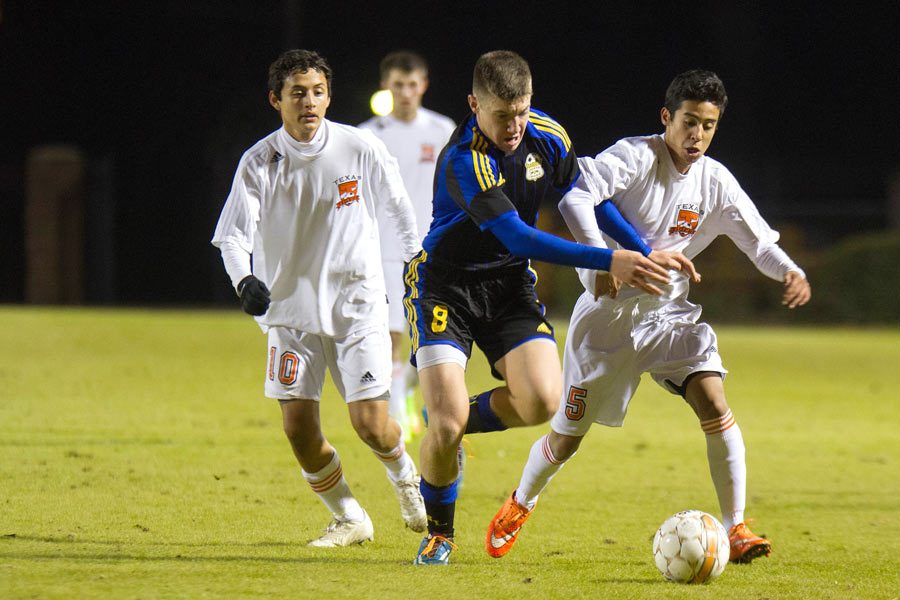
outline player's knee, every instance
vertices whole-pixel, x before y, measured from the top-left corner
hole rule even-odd
[[[388,446],[387,441],[388,433],[387,428],[384,424],[366,420],[362,421],[354,422],[353,426],[358,436],[364,443],[373,448],[383,448]]]
[[[438,445],[442,447],[456,447],[460,442],[465,432],[466,424],[464,420],[459,418],[447,417],[437,420],[432,417],[429,420],[428,431]]]
[[[519,412],[525,425],[537,425],[549,421],[558,409],[560,392],[555,387],[545,386],[542,388],[533,390],[527,399],[518,403],[525,408]]]
[[[554,458],[558,461],[562,462],[567,461],[574,456],[578,449],[583,438],[578,437],[555,435],[551,435],[550,442],[550,448]]]

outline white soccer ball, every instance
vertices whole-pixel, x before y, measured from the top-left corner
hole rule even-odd
[[[655,565],[663,576],[670,581],[681,583],[704,583],[720,575],[729,561],[730,547],[728,536],[722,524],[710,514],[697,510],[685,510],[677,513],[663,522],[656,533],[653,542],[653,552]]]

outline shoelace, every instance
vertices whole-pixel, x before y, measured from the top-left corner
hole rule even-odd
[[[442,536],[436,535],[430,537],[428,543],[422,553],[424,556],[433,557],[436,552],[440,543],[445,542],[450,546],[451,550],[456,550],[457,546],[452,541]]]
[[[521,510],[518,504],[515,504],[513,508],[514,512],[509,518],[501,518],[498,522],[498,526],[501,530],[506,531],[508,530],[509,526],[514,524],[522,518],[528,512]]]

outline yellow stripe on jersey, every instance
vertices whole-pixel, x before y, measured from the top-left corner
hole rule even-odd
[[[529,120],[534,124],[537,129],[553,134],[561,140],[567,152],[571,149],[571,141],[565,130],[560,124],[549,118],[530,111],[529,116]]]
[[[479,149],[480,143],[477,134],[473,131],[473,137],[470,145],[470,149],[472,156],[474,172],[482,191],[486,190],[488,186],[482,178],[480,166],[479,165],[482,155]]]
[[[423,249],[417,256],[412,259],[408,266],[404,279],[405,284],[410,290],[409,295],[403,300],[406,311],[407,320],[410,326],[412,352],[415,353],[419,346],[419,333],[417,327],[417,314],[412,302],[412,298],[418,298],[418,292],[417,284],[419,279],[418,272],[418,266],[427,260],[428,253]]]
[[[493,187],[495,184],[495,179],[490,164],[489,158],[487,155],[487,140],[479,135],[479,143],[477,149],[479,153],[479,163],[481,171],[481,174],[488,187]],[[483,192],[487,188],[482,188]]]
[[[470,146],[475,174],[482,192],[502,185],[506,182],[501,173],[499,181],[491,164],[487,153],[488,145],[488,140],[476,130],[473,127],[473,138]]]

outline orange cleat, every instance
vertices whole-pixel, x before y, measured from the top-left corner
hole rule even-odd
[[[749,563],[756,558],[763,556],[768,556],[771,552],[771,543],[766,539],[755,534],[747,527],[746,523],[739,523],[731,528],[728,533],[730,545],[730,562],[737,563]]]
[[[500,558],[510,551],[522,527],[533,511],[519,504],[515,498],[515,492],[513,492],[490,523],[487,532],[485,546],[487,553],[494,558]]]

